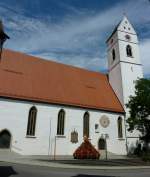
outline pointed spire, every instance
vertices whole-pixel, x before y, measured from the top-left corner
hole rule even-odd
[[[4,32],[3,31],[3,27],[2,20],[0,20],[0,33]]]
[[[124,8],[123,13],[123,18],[126,17],[127,17],[127,14]]]
[[[9,37],[4,31],[4,29],[3,24],[1,19],[0,21],[0,40],[4,42],[6,39],[9,39]]]
[[[128,19],[128,18],[126,14],[124,14],[123,18],[120,23],[117,30],[123,31],[129,33],[136,34],[136,30],[135,32],[134,28],[131,23]]]
[[[128,19],[127,15],[124,13],[123,16],[122,20],[118,23],[109,37],[106,41],[106,43],[109,41],[114,34],[115,33],[117,32],[115,31],[120,31],[124,32],[122,31],[134,34],[136,34],[136,32],[133,27],[129,20]]]
[[[1,60],[2,51],[4,42],[8,39],[9,39],[9,37],[4,31],[3,24],[1,20],[0,21],[0,58]]]
[[[113,31],[109,37],[106,41],[106,44],[109,40],[117,30],[121,22],[121,20],[116,26]]]

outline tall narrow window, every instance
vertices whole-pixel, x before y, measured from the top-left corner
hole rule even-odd
[[[123,138],[122,124],[122,118],[120,116],[118,119],[118,138]]]
[[[83,120],[83,136],[89,137],[89,114],[87,111],[84,115]]]
[[[34,106],[30,108],[28,118],[27,133],[26,134],[30,136],[35,136],[35,130],[36,122],[37,110],[35,106]]]
[[[132,57],[132,49],[130,45],[127,45],[126,48],[126,52],[128,57]]]
[[[65,111],[64,110],[60,110],[58,114],[58,118],[57,127],[57,135],[64,135],[64,131],[65,117]]]
[[[116,57],[115,50],[114,48],[112,51],[112,57],[113,61],[114,61]]]

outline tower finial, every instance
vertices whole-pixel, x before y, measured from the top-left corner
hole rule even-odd
[[[126,11],[124,9],[123,11],[123,16],[126,17],[127,15]]]
[[[2,51],[4,42],[8,39],[9,39],[9,37],[4,31],[2,20],[0,20],[0,61],[1,59]]]

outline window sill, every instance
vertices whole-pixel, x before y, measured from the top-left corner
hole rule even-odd
[[[131,58],[135,58],[132,56],[128,56],[127,54],[127,57]]]
[[[66,136],[64,135],[56,135],[56,138],[66,138]]]
[[[126,140],[123,138],[118,138],[118,140],[122,141]]]
[[[36,138],[36,136],[33,136],[27,135],[26,138]]]
[[[90,141],[93,139],[90,137],[86,138]],[[83,138],[84,140],[84,137]]]

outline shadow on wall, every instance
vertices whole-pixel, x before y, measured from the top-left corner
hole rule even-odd
[[[130,145],[129,147],[128,145],[128,154],[131,155],[135,154],[135,151],[139,145],[139,144],[143,144],[138,140],[135,142],[137,143],[133,143],[133,141]]]
[[[128,153],[130,154],[134,154],[134,152],[135,148],[136,148],[134,143],[131,143],[129,147],[128,145]]]
[[[110,176],[98,175],[91,175],[83,174],[79,174],[75,176],[71,176],[74,177],[116,177],[114,176]]]
[[[0,166],[0,177],[8,177],[12,175],[17,175],[18,173],[10,166]]]

